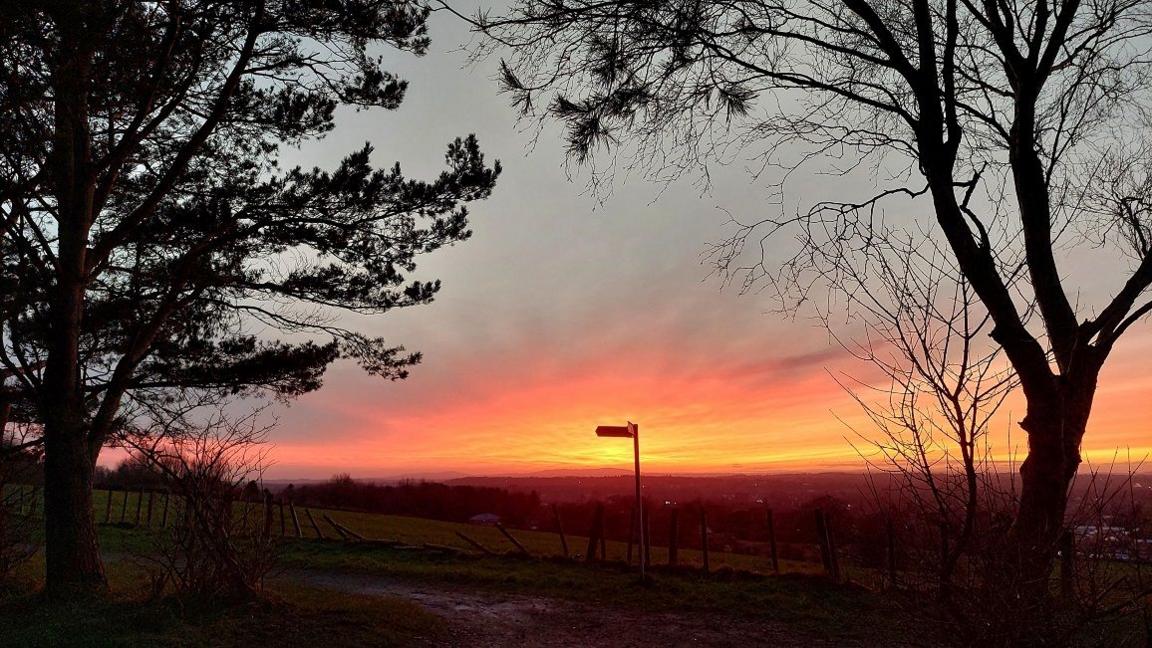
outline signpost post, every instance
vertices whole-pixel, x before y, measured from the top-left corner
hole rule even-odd
[[[639,536],[638,540],[640,573],[642,582],[646,582],[646,570],[648,558],[647,551],[647,544],[645,540],[645,528],[642,501],[639,442],[638,435],[638,425],[628,422],[626,426],[597,426],[596,431],[597,437],[631,438],[633,442],[634,453],[636,514],[636,526],[639,530]]]

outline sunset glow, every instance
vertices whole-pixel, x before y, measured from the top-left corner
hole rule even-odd
[[[366,477],[449,473],[512,474],[548,469],[628,468],[631,457],[631,444],[596,438],[592,432],[596,424],[640,421],[643,457],[648,471],[686,473],[860,470],[864,465],[858,451],[867,451],[867,443],[855,434],[871,432],[857,406],[829,376],[831,370],[860,371],[862,367],[842,353],[831,352],[759,364],[734,362],[706,371],[677,372],[668,362],[622,362],[612,357],[584,364],[576,374],[554,373],[528,362],[491,380],[472,372],[460,384],[424,403],[406,403],[406,392],[420,392],[436,370],[431,362],[406,384],[378,384],[353,371],[338,371],[333,381],[341,386],[308,397],[290,409],[292,419],[302,416],[314,425],[315,438],[295,438],[296,424],[277,434],[273,475],[322,477],[345,469]],[[1152,381],[1142,369],[1152,338],[1130,339],[1126,353],[1118,355],[1105,378],[1084,455],[1089,464],[1140,462],[1150,453],[1147,396],[1152,393]],[[1008,461],[1008,431],[1013,430],[1017,455],[1022,451],[1023,436],[1014,424],[1022,415],[1018,398],[1007,403],[992,433],[1001,458]],[[378,400],[367,393],[379,389]]]

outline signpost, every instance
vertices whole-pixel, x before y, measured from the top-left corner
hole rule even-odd
[[[629,438],[633,439],[635,473],[636,525],[639,529],[639,561],[641,581],[646,581],[646,567],[648,559],[647,550],[647,544],[645,540],[645,525],[642,504],[639,440],[638,439],[638,425],[628,422],[626,426],[597,426],[596,431],[597,437],[624,438]]]

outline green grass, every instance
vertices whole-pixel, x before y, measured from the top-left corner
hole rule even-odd
[[[621,563],[595,563],[557,558],[524,558],[516,555],[482,556],[364,544],[288,539],[280,546],[283,572],[270,580],[270,600],[233,609],[181,610],[168,603],[147,602],[148,581],[145,568],[136,560],[160,539],[160,530],[111,526],[100,527],[100,542],[106,557],[113,600],[90,607],[74,608],[45,607],[27,594],[0,598],[0,645],[91,645],[95,646],[194,645],[230,646],[248,645],[284,628],[288,618],[302,618],[303,627],[291,632],[314,637],[282,645],[326,646],[325,631],[340,631],[341,645],[416,645],[435,636],[430,616],[399,600],[316,590],[299,582],[298,569],[370,577],[408,583],[424,583],[456,591],[491,592],[555,598],[640,611],[703,612],[777,621],[828,638],[877,638],[878,633],[894,630],[887,620],[895,612],[882,599],[858,587],[834,585],[821,578],[801,575],[766,577],[724,568],[707,575],[693,568],[654,568],[653,584],[641,586],[633,569]],[[39,555],[21,570],[18,591],[36,592],[44,567]],[[369,616],[374,620],[356,641],[343,641],[345,628],[364,626]]]
[[[324,538],[339,538],[337,531],[323,519],[325,514],[342,525],[368,538],[389,540],[418,546],[426,544],[443,545],[469,551],[476,551],[456,534],[463,533],[496,553],[514,552],[516,548],[494,527],[399,516],[326,509],[301,507],[296,509],[303,539],[317,539],[317,533],[308,516],[309,512]],[[163,522],[174,525],[180,514],[181,505],[177,498],[158,493],[152,495],[120,491],[95,490],[93,496],[94,517],[103,527],[118,526],[135,529],[133,534],[110,536],[103,546],[106,551],[115,554],[144,551],[152,544],[149,538],[157,532]],[[767,557],[718,551],[714,547],[708,554],[711,569],[730,569],[769,573],[773,567]],[[563,552],[559,534],[553,532],[509,529],[515,538],[537,557],[560,556]],[[818,574],[822,572],[820,563],[780,560],[781,573]],[[273,506],[273,529],[277,534],[282,527],[289,539],[296,535],[289,507],[285,507],[282,522],[279,506]],[[681,548],[678,553],[679,565],[700,568],[703,563],[702,554],[698,549]],[[605,541],[608,561],[624,561],[628,553],[627,542]],[[580,556],[586,553],[588,540],[586,536],[568,534],[567,539],[570,555]],[[652,546],[652,564],[667,564],[668,547]],[[855,575],[849,566],[848,577],[867,576],[863,571]],[[250,515],[261,515],[256,505],[252,505]],[[37,496],[36,507],[42,506],[42,498]]]
[[[300,509],[302,539],[296,539],[291,518],[285,520],[286,537],[279,546],[284,573],[270,581],[268,595],[256,603],[184,610],[169,600],[149,601],[147,572],[141,559],[164,541],[161,498],[154,496],[152,526],[147,525],[147,496],[140,502],[141,524],[135,525],[137,494],[129,494],[126,508],[122,494],[97,491],[94,498],[100,538],[114,597],[88,606],[63,608],[44,604],[29,593],[37,591],[44,569],[41,555],[25,565],[8,594],[0,591],[0,645],[115,646],[249,646],[260,642],[309,647],[329,645],[332,636],[341,636],[341,645],[414,646],[445,643],[445,621],[404,600],[315,589],[303,571],[321,572],[355,590],[361,578],[434,586],[445,590],[546,597],[640,611],[706,614],[717,620],[727,616],[775,622],[832,641],[857,640],[872,646],[909,635],[909,612],[924,603],[896,593],[881,595],[858,586],[833,584],[817,575],[819,564],[782,561],[783,575],[770,576],[767,558],[719,552],[710,553],[711,574],[699,570],[700,552],[681,549],[679,568],[666,567],[666,547],[653,547],[653,583],[641,586],[633,566],[625,565],[626,543],[606,542],[609,561],[589,563],[578,557],[563,558],[559,535],[545,531],[511,530],[533,556],[520,556],[497,528],[406,517],[316,509],[311,514],[329,542],[318,541],[304,509]],[[349,543],[332,541],[338,536],[324,515],[367,537],[393,543]],[[1129,645],[1113,638],[1131,636],[1131,620],[1092,629],[1115,645]],[[491,549],[496,556],[477,553],[457,533],[463,533]],[[570,552],[584,554],[587,537],[568,536]],[[175,524],[180,507],[170,501],[168,523]],[[274,507],[273,529],[280,531],[279,507]],[[868,582],[860,574],[849,572],[854,580]],[[438,545],[465,551],[437,551]]]
[[[666,568],[666,547],[653,547],[654,583],[642,587],[632,566],[625,565],[626,543],[606,542],[609,561],[588,563],[578,557],[562,558],[559,535],[545,531],[511,530],[533,556],[523,558],[497,528],[406,517],[312,509],[313,518],[329,541],[338,537],[323,515],[369,538],[393,543],[319,542],[304,509],[299,509],[302,538],[297,540],[290,517],[283,522],[288,535],[279,546],[285,574],[271,580],[268,596],[254,604],[183,610],[170,601],[148,601],[148,578],[141,560],[164,541],[162,496],[153,497],[153,522],[148,526],[147,501],[130,492],[126,505],[122,493],[95,492],[94,505],[113,598],[89,606],[64,608],[47,605],[35,598],[43,572],[42,555],[23,567],[7,592],[0,590],[0,645],[143,646],[250,646],[262,641],[291,646],[330,646],[331,636],[341,636],[341,646],[444,644],[445,621],[410,603],[393,598],[355,595],[310,587],[304,570],[321,571],[354,587],[358,577],[379,578],[398,583],[427,583],[447,590],[548,597],[643,611],[707,613],[720,620],[726,615],[774,621],[831,640],[857,640],[876,645],[908,634],[910,612],[926,604],[898,593],[879,594],[854,585],[835,585],[818,576],[819,564],[781,561],[783,576],[765,576],[770,567],[766,558],[717,551],[710,554],[711,574],[699,570],[700,552],[681,549],[679,568]],[[1093,639],[1083,645],[1127,645],[1135,619],[1126,619],[1092,628]],[[476,553],[457,533],[463,533],[491,549],[496,556]],[[568,536],[570,553],[584,554],[587,537]],[[852,581],[869,582],[870,574],[849,567]],[[180,518],[174,498],[169,504],[168,525]],[[274,507],[273,529],[280,531],[279,507]],[[465,551],[436,551],[436,545]],[[138,505],[141,525],[134,524]]]
[[[515,547],[494,527],[399,516],[316,508],[296,508],[302,537],[308,539],[318,538],[308,516],[309,511],[324,537],[335,540],[340,535],[322,517],[327,515],[340,524],[368,538],[391,540],[414,545],[435,544],[473,551],[472,547],[456,534],[462,533],[497,553],[516,551]],[[134,525],[139,507],[141,525],[147,524],[148,494],[141,499],[137,493],[128,493],[126,504],[123,493],[98,490],[93,493],[96,521]],[[728,568],[766,573],[772,571],[768,557],[717,551],[714,547],[709,553],[709,565],[715,569]],[[563,551],[559,535],[555,532],[509,529],[510,533],[535,556],[560,556]],[[822,572],[820,563],[780,560],[779,565],[782,573],[815,574]],[[678,563],[699,568],[703,563],[701,551],[682,547],[678,552]],[[604,544],[609,561],[623,561],[627,556],[627,542],[608,541]],[[569,553],[582,556],[587,550],[588,537],[568,534],[567,538]],[[163,495],[157,494],[153,501],[152,527],[159,526],[163,516]],[[654,564],[666,564],[668,557],[667,547],[653,546],[651,559]],[[289,507],[285,507],[284,530],[289,537],[294,537],[295,531]],[[168,523],[172,525],[179,514],[179,505],[174,497],[169,504]],[[281,528],[280,507],[273,505],[273,528],[278,533]]]
[[[262,599],[248,603],[192,609],[178,607],[171,601],[149,601],[130,588],[114,587],[115,595],[106,601],[65,605],[46,603],[30,594],[0,599],[0,646],[73,646],[89,648],[163,646],[187,647],[210,646],[226,648],[265,645],[307,648],[332,645],[333,637],[340,637],[340,646],[430,646],[443,633],[440,619],[412,603],[394,598],[348,594],[278,582]]]
[[[297,540],[289,512],[280,552],[289,577],[275,579],[271,600],[237,610],[189,614],[165,604],[146,602],[147,580],[140,560],[163,541],[163,495],[153,496],[151,526],[148,522],[148,496],[95,491],[93,507],[115,599],[92,609],[72,611],[37,607],[29,600],[10,596],[0,609],[0,645],[68,645],[68,636],[99,637],[104,643],[74,645],[240,645],[277,624],[278,615],[304,615],[321,631],[328,623],[357,624],[356,615],[368,605],[402,605],[386,598],[370,604],[364,597],[333,595],[329,600],[291,582],[293,570],[314,570],[438,584],[448,588],[464,588],[558,598],[648,610],[709,612],[772,619],[830,637],[865,637],[890,624],[873,623],[891,615],[880,598],[860,588],[834,585],[811,575],[821,567],[817,564],[781,561],[783,576],[765,577],[771,566],[767,558],[710,551],[711,574],[702,573],[700,551],[681,548],[678,569],[667,568],[667,548],[653,547],[654,585],[640,586],[633,567],[626,566],[627,543],[606,541],[608,562],[589,563],[579,558],[587,550],[587,536],[567,536],[571,558],[563,558],[559,534],[546,531],[510,530],[533,556],[523,558],[497,528],[406,517],[320,509],[309,510],[326,539],[338,538],[336,530],[323,519],[325,515],[365,537],[407,545],[400,547],[374,543],[320,542],[304,508],[297,508],[303,538]],[[414,645],[424,636],[422,627],[387,624],[370,631],[371,645]],[[44,568],[39,556],[21,570],[21,591],[35,591]],[[498,554],[488,557],[477,552],[456,534],[463,533]],[[175,498],[168,502],[168,525],[179,519],[180,507]],[[280,532],[280,508],[273,508],[273,530]],[[425,545],[453,547],[463,552],[426,550]],[[394,610],[379,609],[374,614],[397,617]],[[121,630],[104,631],[105,622]],[[187,638],[184,644],[169,640],[173,637]],[[386,631],[399,634],[395,644]],[[325,645],[322,636],[314,645]]]
[[[748,566],[769,569],[767,561],[755,557],[721,553],[710,554],[711,573],[706,574],[698,568],[699,552],[681,550],[681,565],[675,569],[664,566],[666,549],[653,548],[654,587],[639,587],[635,566],[625,565],[626,543],[607,542],[608,562],[590,562],[560,557],[561,547],[557,534],[535,531],[511,531],[535,555],[523,558],[497,528],[397,516],[388,516],[323,510],[336,521],[368,537],[398,541],[412,548],[366,543],[346,543],[333,540],[337,533],[323,520],[319,509],[312,513],[329,541],[317,542],[314,530],[302,539],[284,538],[280,548],[282,565],[289,570],[316,570],[364,575],[592,602],[611,600],[614,604],[664,610],[749,610],[751,615],[801,623],[810,629],[846,632],[863,616],[874,617],[875,596],[859,587],[833,585],[821,577],[797,571],[777,577],[767,577],[748,570]],[[132,562],[133,557],[147,554],[160,538],[162,529],[108,525],[99,528],[103,553]],[[499,553],[493,556],[424,550],[424,543],[471,550],[455,533],[459,530]],[[587,537],[568,538],[570,548],[586,548]],[[808,563],[786,563],[804,569]]]

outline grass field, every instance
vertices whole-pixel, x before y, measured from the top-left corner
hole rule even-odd
[[[340,629],[341,646],[436,644],[438,624],[419,608],[404,600],[318,590],[295,580],[303,572],[380,578],[387,582],[424,583],[430,587],[483,593],[494,598],[510,595],[552,598],[648,613],[731,615],[783,624],[817,636],[871,639],[896,629],[890,621],[896,610],[880,597],[860,588],[834,585],[821,578],[796,574],[769,578],[723,568],[705,576],[700,570],[656,568],[651,585],[640,585],[634,571],[621,562],[588,563],[558,558],[526,558],[513,554],[489,556],[371,544],[287,538],[280,547],[282,569],[269,580],[267,600],[233,609],[189,610],[150,600],[147,566],[137,558],[146,556],[161,538],[162,530],[111,525],[99,527],[100,539],[114,598],[95,607],[67,608],[44,607],[28,594],[0,598],[0,645],[195,646],[239,646],[272,639],[277,631],[292,635],[286,646],[330,646],[323,634]],[[42,555],[23,567],[18,592],[35,592],[43,570]],[[404,533],[424,533],[424,527],[413,523]],[[346,642],[343,627],[358,629]],[[427,522],[398,517],[390,523]],[[101,637],[100,643],[87,643],[89,637]]]
[[[324,537],[334,539],[339,537],[338,532],[324,520],[325,514],[342,525],[370,539],[389,540],[417,546],[428,544],[447,546],[469,551],[476,551],[457,533],[462,533],[496,553],[517,551],[513,544],[495,527],[441,521],[418,518],[315,508],[307,509],[297,508],[302,538],[315,539],[317,534],[308,517],[309,511]],[[96,490],[94,494],[94,510],[98,522],[123,523],[134,526],[147,526],[149,498],[147,494],[141,499],[139,493],[118,491]],[[552,531],[509,529],[510,533],[536,557],[562,556],[563,550],[559,534]],[[769,573],[773,567],[766,557],[718,551],[713,548],[709,553],[709,564],[712,569],[733,569]],[[810,574],[819,573],[822,568],[818,563],[781,560],[779,564],[782,573]],[[606,554],[609,561],[624,561],[627,556],[627,542],[605,541]],[[678,552],[678,564],[691,567],[702,567],[701,551],[682,548]],[[569,554],[582,557],[587,551],[588,537],[567,533]],[[157,527],[164,518],[165,496],[158,494],[152,497],[152,526]],[[665,564],[668,559],[667,547],[652,546],[652,564]],[[293,537],[295,532],[289,509],[285,507],[284,529],[287,536]],[[179,506],[174,499],[168,503],[167,522],[171,524],[175,522]],[[281,529],[280,506],[273,506],[273,528],[277,533]],[[576,520],[565,524],[575,528]]]
[[[0,645],[99,645],[103,646],[188,645],[241,646],[260,641],[290,625],[291,642],[279,645],[325,646],[324,635],[344,626],[360,629],[346,640],[341,629],[341,645],[445,645],[435,618],[404,599],[322,591],[293,579],[299,573],[345,574],[449,589],[557,599],[644,611],[727,615],[739,610],[742,617],[781,623],[824,636],[864,636],[878,627],[860,619],[884,619],[883,600],[862,589],[835,585],[805,574],[814,568],[806,563],[783,563],[787,576],[768,578],[751,572],[769,570],[768,560],[722,552],[710,552],[711,574],[701,572],[699,551],[680,550],[680,568],[666,568],[666,548],[653,547],[654,578],[649,586],[640,586],[633,566],[625,565],[626,543],[606,542],[608,561],[589,563],[576,556],[565,558],[556,532],[511,530],[532,555],[524,558],[495,527],[313,508],[310,512],[328,541],[319,541],[304,509],[298,509],[302,538],[297,539],[290,516],[285,521],[286,536],[279,547],[283,575],[270,579],[267,600],[224,610],[188,610],[151,600],[146,557],[163,541],[164,496],[152,496],[152,524],[148,525],[148,494],[95,491],[94,510],[114,598],[93,607],[62,609],[42,605],[33,595],[44,572],[41,554],[20,570],[18,585],[0,599]],[[340,543],[326,516],[368,538],[392,542]],[[583,555],[588,544],[586,536],[567,537],[571,553]],[[493,555],[479,553],[457,535],[459,531],[489,548]],[[168,504],[167,524],[175,524],[181,510],[174,497]],[[273,529],[280,531],[279,506],[274,507]],[[447,546],[461,551],[437,550]]]
[[[359,595],[280,582],[270,586],[262,599],[238,604],[189,609],[169,600],[152,600],[142,593],[141,575],[128,563],[112,561],[108,563],[113,595],[107,600],[67,605],[42,601],[34,593],[0,594],[0,645],[26,647],[141,648],[153,646],[243,648],[264,644],[290,648],[312,648],[333,645],[333,637],[339,637],[339,645],[351,648],[442,645],[443,621],[414,603],[397,598]]]
[[[6,591],[0,589],[0,646],[246,646],[269,641],[286,646],[323,646],[339,635],[341,646],[476,645],[445,634],[460,623],[413,603],[403,592],[369,592],[356,589],[358,582],[404,584],[412,592],[470,593],[473,599],[501,601],[506,596],[568,601],[589,611],[608,606],[627,617],[698,618],[702,624],[757,623],[838,645],[841,640],[867,646],[894,645],[909,638],[925,640],[911,610],[920,610],[924,602],[898,592],[881,593],[858,585],[834,584],[812,573],[819,565],[782,562],[782,576],[766,575],[770,567],[763,558],[719,552],[710,554],[711,574],[698,569],[699,552],[682,550],[680,568],[665,567],[665,549],[654,547],[652,583],[640,585],[633,567],[624,563],[625,543],[607,542],[609,561],[590,563],[576,557],[563,559],[558,534],[542,531],[511,531],[533,556],[520,556],[497,528],[405,517],[314,509],[311,513],[329,541],[318,541],[303,509],[302,538],[296,539],[291,521],[284,520],[288,534],[279,545],[281,570],[269,580],[266,596],[254,602],[201,609],[182,608],[171,599],[152,599],[146,558],[164,540],[162,499],[153,497],[153,525],[147,526],[147,500],[96,491],[94,504],[113,597],[84,607],[59,608],[36,598],[44,568],[42,555],[25,564]],[[1100,645],[1101,636],[1114,646],[1128,645],[1135,631],[1127,621],[1080,645]],[[392,541],[355,543],[335,541],[336,533],[323,519],[324,514],[367,538]],[[493,550],[494,556],[474,551],[456,533],[462,532]],[[582,536],[568,536],[570,551],[583,554],[588,540]],[[308,578],[318,575],[347,587],[335,590]],[[168,523],[176,522],[178,508],[169,503]],[[279,531],[278,506],[272,524]],[[867,581],[849,573],[855,583]],[[134,524],[139,506],[141,523]]]
[[[477,550],[457,534],[464,534],[498,555],[518,550],[496,527],[409,517],[329,509],[300,507],[296,509],[302,539],[317,539],[317,527],[324,538],[339,539],[338,531],[325,521],[325,516],[369,539],[390,541],[417,546],[428,544],[445,546],[472,552]],[[159,528],[163,522],[174,525],[180,513],[180,502],[161,493],[152,494],[129,491],[96,490],[93,494],[93,507],[96,520],[103,525],[131,527],[144,531]],[[535,557],[563,556],[563,548],[559,534],[553,531],[509,529],[510,533]],[[770,574],[772,566],[768,557],[723,552],[712,548],[709,553],[709,567],[714,570],[732,569]],[[289,508],[285,505],[283,521],[280,506],[273,505],[273,529],[278,534],[283,527],[285,537],[295,538],[295,528]],[[817,574],[823,571],[819,563],[779,560],[780,573]],[[628,555],[628,543],[608,540],[605,545],[607,560],[613,562],[624,561]],[[678,563],[685,567],[703,567],[702,552],[689,548],[679,548]],[[570,557],[582,557],[587,551],[588,537],[566,533]],[[107,549],[120,553],[122,541],[138,546],[148,534],[119,538]],[[668,547],[653,545],[651,560],[654,565],[667,564]],[[31,490],[25,488],[24,506],[36,506],[38,516],[42,501],[38,495],[33,502]],[[249,514],[259,515],[256,503]],[[243,505],[237,504],[238,510],[243,511]],[[565,524],[575,527],[575,521]],[[860,570],[857,575],[868,576]]]

